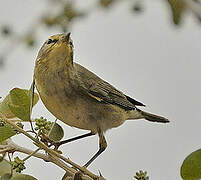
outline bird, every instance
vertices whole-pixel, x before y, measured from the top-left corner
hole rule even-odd
[[[146,112],[138,108],[146,105],[128,96],[84,67],[74,61],[74,45],[69,33],[51,35],[48,40],[46,40],[40,49],[35,62],[34,75],[35,86],[45,107],[58,119],[70,126],[85,130],[89,130],[89,132],[85,134],[59,142],[59,145],[83,138],[98,134],[99,138],[99,149],[84,166],[87,167],[107,148],[107,142],[105,138],[105,132],[110,129],[120,126],[127,120],[144,119],[151,122],[168,123],[169,121],[167,118]]]

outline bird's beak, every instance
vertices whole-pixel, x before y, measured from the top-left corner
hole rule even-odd
[[[62,38],[63,43],[64,42],[68,42],[70,38],[70,34],[72,33],[69,33],[65,34]]]

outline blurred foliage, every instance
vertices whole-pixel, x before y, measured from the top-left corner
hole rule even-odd
[[[113,3],[114,3],[115,0],[99,0],[99,2],[100,6],[104,7],[108,7]]]
[[[2,24],[0,28],[1,34],[4,38],[11,39],[12,47],[14,50],[13,46],[17,47],[19,43],[25,44],[28,47],[34,47],[37,43],[37,39],[36,32],[41,26],[44,28],[55,28],[62,32],[66,32],[71,29],[75,20],[88,17],[86,16],[96,11],[103,9],[108,9],[112,10],[113,4],[124,2],[126,1],[121,0],[97,0],[96,6],[93,6],[93,11],[91,11],[91,7],[83,9],[77,8],[77,1],[67,0],[46,0],[47,7],[45,12],[41,12],[41,14],[35,23],[34,27],[30,27],[30,29],[23,31],[23,34],[19,34],[15,32],[14,27],[12,29],[8,21],[7,24]],[[192,10],[192,7],[188,7],[187,2],[192,2],[196,3],[196,5],[201,7],[200,0],[165,0],[167,6],[170,11],[171,18],[174,25],[181,25],[182,19],[184,19],[184,15],[187,10],[188,9],[195,14],[195,16],[200,22],[201,16]],[[146,1],[134,0],[128,0],[127,3],[131,3],[132,12],[137,13],[142,12],[143,8],[146,4]],[[6,58],[10,55],[10,50],[6,51],[0,52],[0,68],[5,64],[4,62]],[[57,6],[59,7],[57,11],[52,11],[52,6]],[[99,6],[101,8],[95,8]],[[11,48],[9,46],[7,49]]]
[[[181,172],[181,177],[185,180],[200,180],[201,178],[201,149],[198,150],[193,152],[189,155],[186,158],[183,163],[181,167],[180,174]]]
[[[62,7],[61,9],[56,15],[48,13],[47,15],[43,15],[41,18],[41,23],[46,25],[47,29],[49,27],[57,27],[63,32],[67,32],[69,28],[69,26],[71,26],[73,21],[78,18],[82,17],[86,14],[85,13],[76,9],[73,5],[73,3],[66,2],[60,1],[57,2],[60,3],[61,3]]]
[[[137,180],[149,180],[149,176],[147,176],[147,172],[145,171],[139,170],[141,171],[135,173],[137,174],[133,177]]]
[[[10,27],[6,25],[3,25],[1,28],[1,34],[4,36],[9,36],[12,32]]]
[[[185,4],[183,0],[168,0],[168,2],[170,6],[172,13],[172,19],[175,25],[179,25],[181,21],[181,18],[185,10],[186,5]]]
[[[133,4],[132,8],[133,12],[138,13],[139,13],[143,11],[143,7],[142,2],[138,1],[137,1]]]
[[[27,34],[25,34],[24,39],[24,43],[29,47],[31,47],[35,45],[35,36],[34,38],[33,34],[29,33]]]

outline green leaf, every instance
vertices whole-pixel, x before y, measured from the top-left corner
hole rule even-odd
[[[23,101],[20,97],[22,96],[23,98],[26,97],[25,99],[29,99],[29,90],[22,89],[16,88],[14,88],[14,89],[10,91],[10,94],[6,96],[6,97],[0,104],[0,112],[2,112],[7,118],[11,118],[18,117],[15,113],[19,111],[18,110],[20,102]],[[34,105],[38,102],[39,98],[38,94],[36,93],[34,93],[34,98],[33,105]],[[31,100],[29,100],[27,101],[29,105],[26,105],[29,106],[30,108],[30,104]],[[17,98],[15,98],[17,96],[19,99],[19,103]],[[13,98],[14,98],[14,102],[12,102]],[[10,110],[10,106],[12,106],[11,108]],[[29,111],[30,113],[30,109],[29,107]],[[27,108],[26,112],[28,109],[28,107]],[[17,107],[17,108],[14,107],[18,106]],[[18,114],[20,113],[16,113]],[[27,122],[27,119],[26,120]]]
[[[136,172],[136,175],[133,177],[137,180],[149,180],[149,176],[147,176],[147,172],[145,171],[139,170],[141,171]]]
[[[58,124],[57,123],[53,123],[52,127],[49,133],[48,132],[48,136],[52,141],[56,142],[59,141],[63,138],[64,134],[63,128]]]
[[[6,124],[2,125],[4,126],[0,126],[0,143],[13,136],[17,133],[10,125]]]
[[[38,180],[32,176],[25,174],[18,173],[14,173],[12,177],[10,173],[5,173],[7,174],[3,174],[0,178],[0,180]]]
[[[112,3],[114,3],[114,0],[99,0],[99,4],[103,7],[107,7],[111,6]]]
[[[0,164],[0,176],[4,175],[4,174],[12,172],[11,171],[11,167],[10,163],[6,160],[5,159],[1,161]]]
[[[11,111],[8,105],[10,101],[10,97],[8,94],[5,99],[0,103],[0,112],[1,112],[8,118],[14,118],[15,116]]]
[[[24,121],[29,121],[30,119],[31,113],[31,109],[30,107],[32,106],[31,103],[32,98],[30,98],[30,91],[23,89],[17,88],[15,88],[10,91],[10,100],[8,105],[12,113],[17,117]],[[35,101],[34,103],[37,103],[39,98],[37,94],[36,93],[34,97]]]
[[[17,173],[16,175],[15,173],[11,179],[12,180],[38,180],[32,176],[24,174],[19,174]]]
[[[9,107],[13,114],[17,115],[15,116],[25,121],[29,121],[30,119],[30,99],[26,91],[22,89],[16,88],[14,88],[14,89],[10,91],[10,98],[11,102],[9,103]]]
[[[168,2],[171,8],[173,21],[175,25],[176,23],[176,25],[180,24],[181,20],[181,18],[185,10],[185,4],[183,0],[168,0]]]
[[[7,174],[3,174],[0,178],[0,180],[10,180],[12,176],[10,173],[5,173]]]
[[[188,156],[186,158],[183,163],[181,167],[180,174],[181,172],[181,177],[185,180],[197,180],[201,179],[201,149],[198,150],[192,153]]]
[[[24,40],[25,44],[29,47],[33,47],[35,44],[36,43],[35,38],[33,35],[33,33],[29,33],[24,36]]]

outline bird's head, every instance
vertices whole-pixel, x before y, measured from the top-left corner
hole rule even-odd
[[[72,64],[73,62],[73,43],[71,38],[70,37],[70,33],[66,33],[68,34],[59,34],[51,36],[48,40],[45,41],[45,42],[39,51],[36,62],[37,61],[43,63],[50,62],[56,64],[60,62],[65,63]]]

